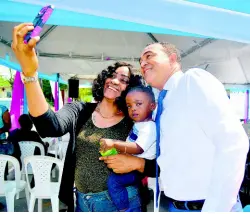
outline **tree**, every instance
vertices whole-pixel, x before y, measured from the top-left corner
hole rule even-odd
[[[8,79],[0,75],[0,86],[3,87],[10,87],[11,85]]]
[[[9,87],[13,88],[14,78],[15,75],[15,71],[11,71],[13,70],[9,68],[9,72],[10,74],[7,78],[7,76],[0,75],[0,86],[3,87]]]
[[[8,80],[11,86],[11,88],[13,88],[14,80],[14,75],[15,71],[14,74],[11,68],[9,68],[10,76]]]
[[[52,92],[51,87],[49,80],[44,80],[43,78],[42,82],[42,86],[43,92],[47,102],[52,106],[54,105],[54,100]],[[59,86],[60,90],[65,90],[69,87],[65,84],[60,83]]]
[[[44,80],[43,78],[42,82],[42,86],[43,92],[47,102],[52,106],[54,105],[54,100],[50,84],[49,80]]]
[[[91,102],[93,98],[92,93],[92,89],[90,88],[80,88],[79,91],[79,99],[82,101],[87,102]]]
[[[59,85],[60,90],[66,90],[68,87],[68,85],[61,83]]]

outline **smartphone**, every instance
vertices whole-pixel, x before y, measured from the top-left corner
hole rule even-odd
[[[31,38],[36,37],[34,36],[39,36],[41,32],[44,25],[47,21],[51,15],[54,9],[54,6],[52,5],[48,5],[44,7],[39,11],[39,12],[35,18],[33,22],[34,28],[34,29],[26,34],[24,38],[24,43],[27,44]]]

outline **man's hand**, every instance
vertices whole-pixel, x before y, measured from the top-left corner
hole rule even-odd
[[[110,149],[114,148],[114,140],[110,139],[102,138],[100,141],[100,151],[104,152]]]
[[[124,173],[128,173],[132,171],[136,170],[142,173],[144,172],[145,162],[145,160],[141,158],[134,156],[126,154],[118,154],[116,155],[104,157],[100,157],[99,160],[103,160],[107,165],[107,167],[113,169],[114,172],[117,173],[123,174]]]

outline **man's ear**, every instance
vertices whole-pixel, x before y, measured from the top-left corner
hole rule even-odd
[[[156,107],[156,103],[151,103],[150,107],[151,111],[154,111]]]
[[[171,55],[170,53],[169,60],[171,64],[172,64],[176,62],[177,62],[177,54],[176,53],[172,53]]]

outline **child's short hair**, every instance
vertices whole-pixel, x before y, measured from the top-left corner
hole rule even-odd
[[[146,94],[147,94],[150,99],[150,101],[154,103],[155,101],[155,97],[151,86],[146,86],[140,85],[142,86],[137,86],[132,88],[128,91],[127,95],[132,92],[142,92]]]

